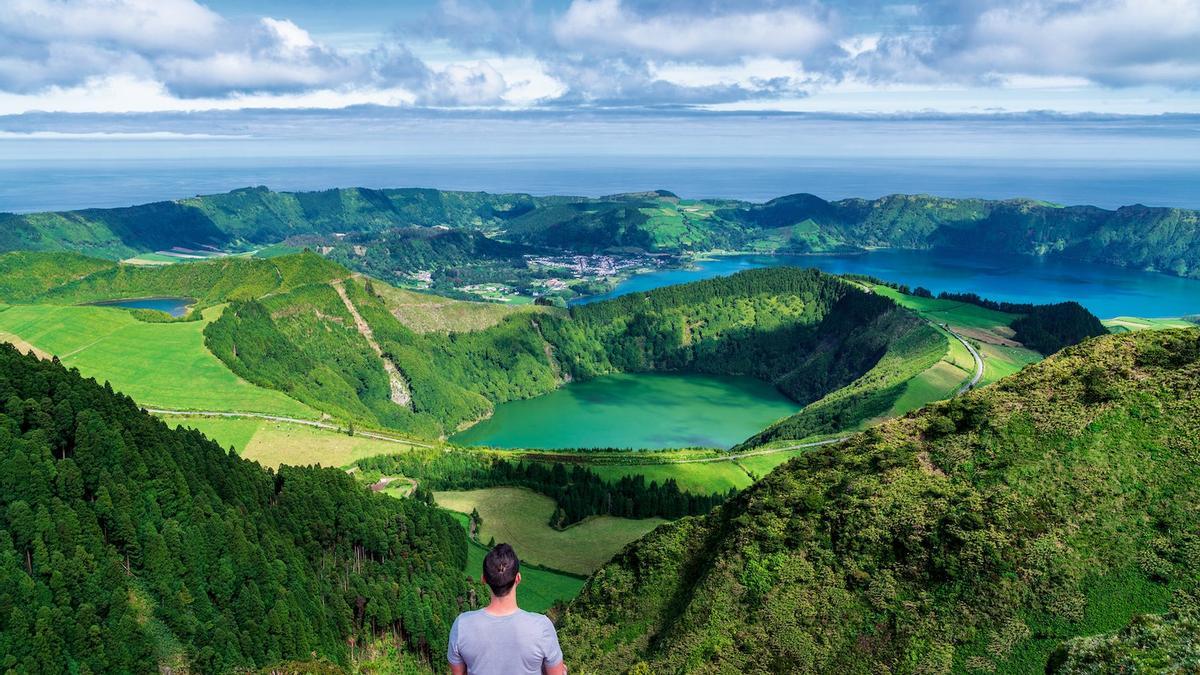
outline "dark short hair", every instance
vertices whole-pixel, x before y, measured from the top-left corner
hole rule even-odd
[[[491,589],[494,595],[498,597],[506,596],[513,588],[520,566],[520,562],[513,548],[508,543],[501,543],[490,550],[484,558],[483,571],[484,580]]]

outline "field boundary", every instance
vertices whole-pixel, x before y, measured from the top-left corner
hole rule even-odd
[[[250,418],[302,425],[342,433],[347,430],[342,427],[328,423],[263,413],[243,412],[199,411],[183,411],[144,407],[144,411],[152,414],[176,417],[210,417],[233,418]],[[427,448],[432,449],[437,446],[405,438],[390,436],[371,431],[355,430],[355,435],[393,443]]]

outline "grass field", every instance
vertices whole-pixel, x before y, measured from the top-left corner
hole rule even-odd
[[[342,433],[296,424],[249,418],[215,418],[163,416],[168,424],[195,428],[225,447],[232,447],[243,457],[256,461],[266,466],[319,464],[332,467],[344,467],[362,458],[383,454],[392,454],[405,450],[410,446],[359,436],[349,436]]]
[[[479,490],[451,492],[436,492],[434,496],[439,506],[465,514],[477,509],[483,521],[479,539],[485,542],[494,537],[497,543],[506,542],[512,544],[520,557],[534,563],[578,574],[590,574],[630,542],[640,537],[665,521],[661,519],[634,520],[604,516],[595,517],[561,531],[551,528],[548,523],[555,509],[553,499],[522,488],[499,487]]]
[[[505,317],[517,312],[544,311],[549,309],[531,304],[506,304],[463,301],[396,288],[378,281],[372,281],[373,287],[383,298],[387,307],[399,321],[417,333],[440,332],[461,332],[482,330],[498,323]]]
[[[924,298],[903,294],[887,286],[875,285],[871,287],[874,292],[889,298],[902,306],[913,310],[932,321],[969,328],[990,329],[999,326],[1009,326],[1017,315],[991,310],[972,304],[958,301],[933,298]]]
[[[677,464],[666,463],[660,464],[619,464],[593,465],[587,466],[607,481],[614,482],[623,477],[638,475],[644,476],[647,482],[656,481],[661,484],[667,480],[674,477],[681,490],[698,494],[708,494],[728,491],[731,488],[742,489],[751,483],[750,477],[744,471],[731,461],[718,461]]]
[[[581,578],[533,566],[522,560],[522,582],[518,591],[518,606],[527,611],[543,613],[557,601],[568,601],[577,595],[585,582]],[[474,579],[481,578],[483,559],[487,552],[486,547],[468,539],[468,559],[465,574]],[[451,510],[449,513],[463,525],[464,529],[468,529],[468,516]]]
[[[1016,373],[1025,366],[1039,361],[1043,358],[1037,353],[1021,347],[1014,347],[977,342],[976,346],[984,360],[984,373],[979,386],[985,385]]]
[[[1163,318],[1153,319],[1122,316],[1102,321],[1102,324],[1112,332],[1129,332],[1143,330],[1157,330],[1175,328],[1194,328],[1196,324],[1186,320],[1177,318]]]
[[[57,355],[65,366],[78,368],[83,375],[110,382],[115,389],[134,398],[141,405],[171,409],[257,412],[316,419],[319,413],[281,393],[255,386],[237,377],[205,347],[202,332],[207,323],[220,315],[221,307],[207,308],[201,321],[162,323],[141,322],[124,309],[90,306],[17,305],[0,307],[0,332],[16,336],[46,353]]]
[[[947,357],[907,382],[904,391],[894,403],[888,413],[889,417],[899,416],[933,402],[951,397],[973,373],[973,361],[969,372],[957,363],[957,355],[950,351]],[[965,348],[955,340],[958,349],[966,352]]]
[[[756,477],[760,478],[766,475],[780,465],[793,458],[807,452],[812,449],[806,449],[789,450],[739,459],[735,462],[746,471],[753,473]]]
[[[522,581],[517,591],[518,606],[527,611],[543,613],[558,601],[566,602],[574,598],[585,583],[583,579],[530,566],[523,565],[521,571]],[[487,552],[485,547],[471,540],[468,545],[468,561],[465,573],[472,578],[478,579],[482,573],[483,559]]]

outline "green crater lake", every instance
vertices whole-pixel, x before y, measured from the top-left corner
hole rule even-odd
[[[727,448],[751,436],[773,422],[798,411],[800,407],[768,384],[753,378],[690,374],[614,374],[569,384],[544,396],[497,405],[493,416],[450,438],[461,445],[484,445],[493,447],[555,449],[600,447],[654,449],[695,446]]]

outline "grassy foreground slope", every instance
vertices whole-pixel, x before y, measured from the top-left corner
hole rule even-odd
[[[1042,670],[1050,653],[1065,639],[1119,629],[1138,613],[1164,611],[1174,589],[1196,588],[1200,558],[1200,329],[1115,335],[1089,340],[991,386],[866,431],[842,446],[809,450],[705,517],[686,519],[658,528],[593,575],[560,624],[560,637],[581,672],[624,672],[643,661],[651,672],[933,672],[990,670],[1025,673]]]

